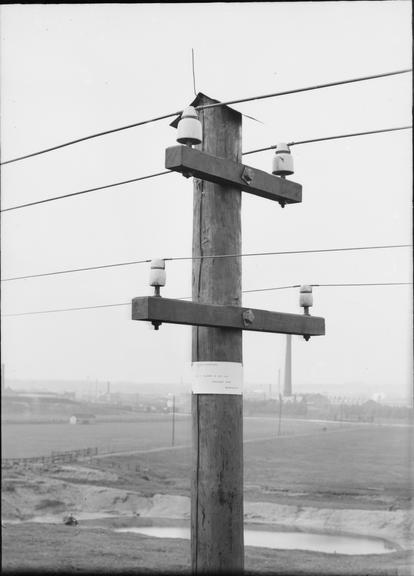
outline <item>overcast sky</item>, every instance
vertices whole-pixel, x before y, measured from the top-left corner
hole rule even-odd
[[[190,48],[195,48],[196,89],[218,100],[234,99],[411,67],[411,6],[410,2],[371,2],[176,4],[9,5],[1,7],[1,130],[3,160],[96,132],[182,109],[194,98]],[[243,193],[242,208],[243,252],[250,252],[412,243],[411,130],[293,147],[295,180],[303,185],[303,203],[281,209],[278,204]],[[149,180],[2,214],[2,278],[147,258],[192,255],[192,182],[175,173]],[[112,380],[136,382],[165,382],[166,393],[183,378],[190,355],[190,327],[163,325],[157,333],[143,323],[130,321],[130,306],[114,308],[2,318],[2,357],[8,378]],[[326,336],[305,340],[293,338],[293,386],[295,391],[369,394],[382,391],[391,397],[409,394],[412,370],[412,286],[314,289],[313,314],[326,317]],[[243,151],[276,143],[411,124],[411,74],[391,77],[233,106],[263,123],[243,118]],[[176,131],[165,120],[89,141],[2,167],[2,208],[163,171],[165,148],[175,144]],[[411,249],[243,258],[243,290],[306,283],[410,282],[412,278]],[[150,293],[147,264],[2,283],[2,314],[131,301],[133,297]],[[279,368],[284,365],[284,335],[244,333],[244,382],[257,386],[277,381]],[[300,314],[297,290],[244,294],[244,306]],[[191,295],[191,262],[168,262],[165,296],[180,297]],[[245,163],[270,172],[273,151],[245,157]]]

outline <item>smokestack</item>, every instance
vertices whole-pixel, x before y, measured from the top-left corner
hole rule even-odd
[[[109,397],[110,393],[110,382],[107,382],[107,394]]]
[[[284,385],[284,389],[283,396],[292,396],[292,359],[291,344],[292,336],[288,334],[286,337],[286,345],[285,364]]]
[[[5,366],[3,362],[1,365],[1,394],[3,394],[5,390]]]

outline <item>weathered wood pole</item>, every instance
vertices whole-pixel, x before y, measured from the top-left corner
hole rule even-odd
[[[192,394],[193,466],[191,516],[192,569],[195,574],[229,572],[242,573],[244,565],[243,512],[243,448],[242,395]],[[241,190],[232,186],[225,186],[194,179],[193,234],[193,257],[220,254],[241,254]],[[193,260],[192,295],[194,301],[205,303],[241,306],[241,258],[236,258]],[[200,111],[200,117],[203,127],[203,141],[199,149],[214,155],[240,162],[242,149],[241,129],[242,125],[241,114],[225,106]],[[192,327],[192,361],[242,362],[242,330],[222,328]],[[199,105],[216,102],[202,95]]]

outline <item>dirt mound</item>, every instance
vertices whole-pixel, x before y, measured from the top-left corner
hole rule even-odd
[[[175,495],[156,494],[153,498],[148,499],[149,507],[140,513],[141,516],[149,517],[164,518],[185,519],[190,517],[190,499],[187,497]]]
[[[117,515],[138,515],[146,517],[171,518],[190,518],[190,499],[182,496],[157,494],[151,497],[145,497],[134,491],[96,485],[95,482],[102,481],[115,482],[119,477],[113,473],[80,466],[63,466],[46,476],[32,472],[28,472],[15,478],[9,478],[3,482],[2,499],[2,517],[7,521],[30,520],[40,522],[60,522],[64,513],[73,512],[79,519],[86,519]]]
[[[75,466],[63,465],[56,471],[51,474],[54,478],[63,478],[70,480],[93,482],[115,482],[119,479],[118,475],[112,472],[83,466]]]
[[[68,482],[49,477],[41,477],[31,476],[8,483],[9,490],[2,490],[2,517],[6,519],[26,519],[59,514],[70,511],[93,513],[103,513],[134,514],[139,510],[146,510],[148,506],[147,499],[136,493],[130,491],[86,484]]]

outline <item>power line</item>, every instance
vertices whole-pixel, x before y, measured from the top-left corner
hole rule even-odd
[[[291,142],[287,145],[292,146],[330,140],[367,135],[388,132],[404,130],[408,129],[412,129],[412,126],[404,126],[400,127],[391,128],[375,130],[364,132],[356,133],[340,135],[333,136],[306,140],[301,141]]]
[[[142,180],[148,179],[170,173],[173,171],[164,171],[144,176],[97,187],[63,195],[23,204],[1,209],[0,212],[5,212],[49,202],[80,195],[108,188],[124,185]],[[367,135],[409,129],[413,126],[402,126],[404,127],[399,127],[375,130],[371,131],[355,133],[325,137],[293,142],[289,142],[288,145],[291,146],[329,140]],[[278,146],[276,145],[272,145],[270,146],[241,153],[243,155],[247,155],[269,150],[274,149]]]
[[[64,195],[53,197],[24,204],[14,206],[3,209],[0,210],[0,212],[4,212],[18,209],[32,206],[62,199],[80,195],[96,191],[114,187],[123,185],[156,177],[166,174],[173,173],[169,170],[132,179],[92,188]]]
[[[260,292],[271,291],[289,289],[294,288],[298,288],[301,286],[299,285],[288,285],[284,286],[266,288],[256,289],[243,290],[242,293],[251,293]]]
[[[338,252],[347,251],[352,251],[376,249],[383,249],[409,247],[413,245],[407,244],[400,244],[398,245],[390,245],[368,246],[334,248],[318,249],[300,250],[288,251],[266,252],[247,253],[239,254],[210,255],[182,257],[165,258],[164,261],[193,260],[209,259],[220,258],[229,258],[257,256],[282,255],[310,253]]]
[[[121,302],[123,303],[118,303],[98,305],[79,307],[54,309],[16,313],[1,314],[2,317],[22,316],[52,313],[87,310],[131,305],[131,302]],[[311,284],[311,286],[318,287],[345,287],[378,286],[389,286],[412,285],[412,282],[386,282],[384,283],[349,283],[327,284]],[[271,291],[296,288],[300,288],[300,285],[286,285],[288,286],[283,286],[255,289],[243,290],[242,293],[247,293]],[[182,298],[178,298],[177,300],[182,300],[189,299],[192,297],[186,297]]]
[[[240,103],[257,100],[275,97],[319,89],[352,83],[368,80],[407,73],[412,71],[411,67],[410,69],[405,69],[373,75],[332,82],[323,84],[314,85],[302,88],[295,89],[258,96],[256,96],[240,99],[229,100],[229,101],[210,104],[196,107],[199,109],[203,109],[212,108],[220,106]]]
[[[57,145],[35,152],[14,158],[0,163],[0,165],[4,165],[8,164],[43,154],[66,147],[85,141],[106,135],[136,127],[180,115],[183,110],[156,117],[146,120],[120,127],[96,133]]]
[[[108,304],[89,306],[68,308],[56,309],[45,310],[28,312],[17,313],[7,314],[1,314],[2,317],[17,316],[33,315],[62,312],[77,311],[94,309],[114,307],[118,307],[132,304],[130,301],[125,303],[120,303]]]
[[[324,88],[374,79],[402,74],[412,71],[412,69],[401,69],[403,70],[394,71],[373,75],[316,85],[279,92],[216,103],[207,105],[197,106],[197,109],[204,109],[233,104],[270,98]],[[8,164],[39,155],[102,136],[144,125],[172,117],[180,116],[183,110],[178,111],[120,127],[96,133],[57,145],[35,152],[14,158],[0,163],[2,165]]]
[[[13,277],[1,279],[2,282],[34,278],[50,276],[78,272],[82,272],[94,270],[101,269],[116,267],[146,263],[151,262],[151,259],[144,260],[123,262],[111,264],[80,268],[69,269],[57,271],[36,274],[23,276]]]
[[[320,284],[311,284],[311,286],[320,287],[350,287],[373,286],[383,286],[406,285],[412,285],[412,282],[385,282],[381,283],[342,283]]]
[[[307,284],[313,287],[349,287],[382,286],[412,285],[412,282],[385,282],[383,283],[341,283],[319,284]],[[285,289],[296,288],[300,288],[301,285],[297,284],[294,285],[275,287],[248,290],[244,290],[243,293],[260,292],[271,291]]]
[[[355,137],[373,134],[412,129],[412,126],[402,126],[404,127],[399,127],[382,129],[363,132],[356,133],[352,133],[339,135],[306,140],[289,142],[288,145],[289,147],[297,145],[305,144],[344,138]],[[278,146],[276,145],[271,145],[271,146],[263,148],[253,150],[245,152],[241,155],[247,155],[269,150],[274,149]]]
[[[174,261],[195,260],[221,258],[254,257],[261,256],[286,255],[295,254],[336,252],[370,250],[403,248],[413,246],[410,244],[401,244],[397,245],[387,245],[367,246],[334,248],[302,250],[286,251],[264,252],[248,253],[224,255],[208,255],[193,257],[194,256],[182,257],[176,257],[164,258],[165,261]],[[151,262],[151,259],[146,259],[142,260],[136,260],[102,265],[48,272],[36,274],[5,278],[1,278],[1,282],[18,280],[41,277],[77,272],[81,272],[107,268],[141,264]]]

